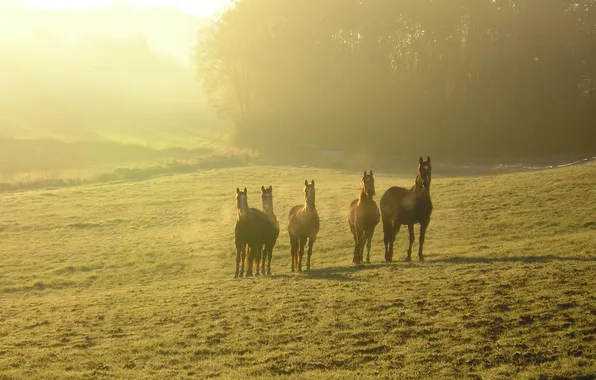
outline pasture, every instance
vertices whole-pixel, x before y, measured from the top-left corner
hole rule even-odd
[[[350,202],[358,196],[361,173],[307,168],[263,167],[221,169],[145,180],[0,194],[0,379],[73,379],[96,378],[141,379],[198,378],[339,378],[596,378],[596,164],[547,171],[480,177],[443,178],[434,171],[432,194],[434,209],[424,244],[426,262],[404,262],[408,231],[403,227],[397,237],[393,264],[384,264],[382,225],[374,233],[370,264],[360,267],[353,265],[353,240],[347,221]],[[273,254],[272,276],[234,280],[235,187],[248,187],[249,206],[261,208],[260,186],[273,185],[274,207],[282,230]],[[290,248],[286,226],[289,207],[304,202],[303,183],[314,178],[317,188],[316,205],[322,225],[314,247],[310,273],[291,274]],[[409,175],[399,176],[375,171],[377,202],[388,187],[395,185],[410,187],[415,179],[416,160]],[[417,253],[418,226],[414,249]]]

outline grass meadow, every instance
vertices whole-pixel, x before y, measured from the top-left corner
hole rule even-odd
[[[212,378],[364,379],[369,378],[596,379],[596,164],[547,171],[493,176],[445,178],[435,171],[432,190],[434,210],[425,245],[426,262],[404,263],[408,229],[399,232],[395,264],[383,264],[382,226],[378,225],[373,244],[372,264],[357,268],[351,263],[353,242],[347,223],[348,203],[358,195],[361,172],[285,167],[251,167],[207,170],[143,180],[0,193],[0,379],[74,379],[97,378],[132,379]],[[275,211],[283,227],[273,254],[272,276],[234,280],[235,187],[248,187],[249,205],[260,208],[260,186],[273,184]],[[286,218],[290,207],[303,202],[303,180],[315,179],[321,226],[309,273],[291,274]],[[377,202],[388,186],[412,186],[416,166],[407,177],[376,172]]]

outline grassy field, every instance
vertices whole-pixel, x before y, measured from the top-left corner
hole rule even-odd
[[[351,264],[353,241],[346,221],[349,202],[357,196],[361,173],[286,167],[260,167],[212,170],[140,181],[0,194],[0,379],[169,378],[502,378],[596,378],[596,164],[550,171],[471,178],[442,178],[436,172],[432,190],[435,209],[425,243],[426,262],[383,264],[382,227],[375,234],[371,264],[360,268]],[[235,219],[234,188],[248,186],[250,205],[260,208],[260,186],[273,184],[276,212],[283,225],[290,206],[303,202],[302,185],[305,179],[315,179],[322,228],[314,250],[311,273],[290,274],[289,239],[283,227],[274,254],[271,277],[234,280],[233,228]],[[375,173],[378,197],[391,185],[412,185],[415,167],[407,178]],[[396,257],[404,258],[408,233],[401,229]]]

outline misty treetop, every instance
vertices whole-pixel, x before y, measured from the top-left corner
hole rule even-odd
[[[556,1],[530,0],[239,0],[199,37],[197,67],[206,94],[220,114],[236,122],[238,142],[273,154],[276,149],[287,152],[305,141],[321,147],[388,155],[398,152],[399,156],[426,154],[454,157],[521,155],[588,152],[594,148],[596,117],[596,0]]]

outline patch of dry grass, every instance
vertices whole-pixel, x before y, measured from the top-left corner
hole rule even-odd
[[[357,196],[360,174],[328,170],[264,167],[211,170],[144,181],[1,194],[0,202],[0,379],[60,378],[320,378],[540,378],[594,378],[596,374],[596,277],[596,164],[554,171],[471,178],[438,178],[433,181],[434,212],[425,243],[426,262],[383,264],[382,227],[378,227],[374,240],[371,265],[356,267],[351,264],[353,241],[346,221],[349,202]],[[260,185],[274,186],[275,208],[283,227],[272,263],[273,276],[232,281],[235,266],[233,248],[234,188],[248,186],[250,205],[260,207]],[[304,179],[316,179],[321,232],[314,249],[311,273],[290,274],[289,239],[283,225],[290,206],[301,203]],[[395,184],[409,186],[414,179],[376,174],[377,193]],[[396,257],[406,250],[407,232],[401,229]]]

